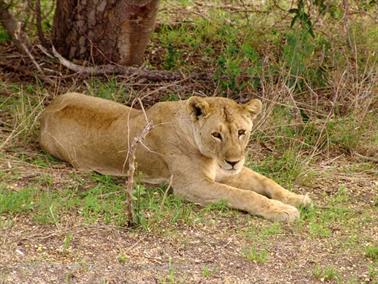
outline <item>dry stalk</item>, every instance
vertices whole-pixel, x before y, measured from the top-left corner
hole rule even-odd
[[[317,151],[319,151],[319,147],[322,139],[323,138],[323,134],[326,130],[326,128],[334,113],[334,112],[336,105],[337,99],[339,98],[341,90],[342,87],[341,87],[344,82],[344,78],[347,72],[347,70],[345,70],[342,74],[336,87],[333,99],[331,108],[323,124],[322,128],[321,128],[316,142],[312,152],[306,162],[306,164],[309,164],[312,159],[317,155]]]
[[[168,185],[164,193],[160,206],[160,212],[161,212],[164,206],[165,201],[168,194],[169,189],[171,188],[173,180],[173,175],[171,175],[169,181]]]
[[[128,151],[128,166],[127,178],[128,176],[127,183],[127,188],[126,192],[127,198],[127,207],[128,225],[130,226],[134,224],[135,218],[134,220],[133,201],[132,196],[134,182],[135,164],[135,154],[138,143],[142,143],[148,133],[152,130],[154,126],[152,121],[151,120],[147,122],[147,123],[139,136],[134,137],[133,141]]]

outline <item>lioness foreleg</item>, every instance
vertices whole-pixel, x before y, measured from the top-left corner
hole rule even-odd
[[[240,173],[236,175],[227,177],[220,181],[221,182],[231,186],[256,192],[265,196],[272,199],[278,200],[284,203],[292,205],[297,207],[302,206],[306,207],[312,204],[311,199],[306,195],[302,195],[296,194],[285,189],[281,186],[272,180],[260,174],[253,171],[246,167],[244,167]]]
[[[185,179],[181,179],[177,175],[173,182],[174,193],[190,201],[204,205],[220,201],[225,201],[229,207],[249,212],[251,214],[258,215],[270,220],[277,221],[285,221],[289,222],[293,221],[299,217],[299,212],[295,207],[283,203],[277,200],[269,199],[266,197],[251,191],[241,189],[204,179],[198,181],[194,183],[189,181],[185,182]]]

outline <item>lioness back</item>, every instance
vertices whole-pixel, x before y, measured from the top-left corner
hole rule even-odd
[[[121,117],[135,118],[140,112],[136,110],[112,101],[94,97],[83,95],[79,93],[68,93],[58,97],[46,108],[41,117],[41,129],[40,142],[43,148],[55,157],[69,162],[77,168],[97,170],[102,167],[111,167],[117,164],[120,149],[117,146],[121,135],[116,135],[112,134],[112,130],[117,124]],[[109,146],[114,148],[109,150]]]

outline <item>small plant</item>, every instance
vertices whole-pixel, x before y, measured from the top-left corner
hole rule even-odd
[[[202,272],[201,273],[203,277],[208,278],[212,276],[216,271],[214,268],[211,268],[207,265],[206,265],[202,268]]]
[[[365,248],[365,255],[369,258],[376,262],[378,262],[378,246],[369,246]]]
[[[317,279],[321,281],[325,281],[340,280],[340,276],[339,273],[334,267],[330,266],[322,267],[318,265],[314,268],[313,272],[313,276]]]
[[[168,268],[168,274],[166,278],[164,280],[163,278],[163,283],[165,283],[174,284],[175,282],[175,271],[174,267],[172,263],[172,259],[173,258],[169,257]]]
[[[180,56],[179,52],[177,50],[173,45],[169,43],[167,49],[167,55],[166,55],[164,67],[169,70],[175,68],[178,63]]]
[[[119,254],[117,257],[117,259],[120,264],[124,264],[128,261],[129,257],[127,255],[123,254]]]
[[[68,233],[67,233],[63,241],[63,250],[64,252],[68,251],[71,247],[73,238],[73,234],[70,232]]]
[[[0,43],[3,43],[11,40],[11,38],[8,33],[4,30],[2,26],[0,26]]]
[[[265,263],[268,259],[268,251],[264,249],[260,250],[259,250],[255,247],[253,247],[246,250],[245,250],[243,254],[246,259],[255,263],[261,264]]]
[[[378,283],[378,266],[375,264],[373,264],[368,266],[368,275],[370,279],[368,279],[372,282],[370,283]]]

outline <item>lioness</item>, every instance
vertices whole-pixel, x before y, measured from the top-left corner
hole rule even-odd
[[[160,183],[171,179],[174,193],[188,200],[201,204],[207,204],[222,200],[232,207],[275,221],[293,221],[299,217],[299,212],[294,206],[307,206],[312,202],[307,195],[299,195],[286,190],[273,181],[243,166],[245,159],[245,150],[248,143],[254,119],[262,110],[261,100],[254,99],[244,104],[239,104],[227,98],[213,97],[204,98],[195,96],[183,101],[157,103],[144,113],[118,103],[77,93],[67,93],[56,98],[44,111],[41,118],[41,134],[40,141],[43,148],[54,156],[69,162],[78,169],[91,170],[110,175],[126,175],[127,171],[126,157],[133,138],[140,135],[146,124],[146,116],[153,121],[154,128],[136,148],[137,169],[142,172],[143,181],[151,183]]]

